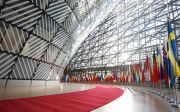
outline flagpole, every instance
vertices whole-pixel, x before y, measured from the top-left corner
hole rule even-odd
[[[179,104],[177,95],[178,93],[177,92],[176,79],[175,80],[174,90],[175,96],[174,95],[175,99],[175,102],[171,105],[174,107],[180,108],[180,102]]]
[[[177,91],[176,80],[176,76],[175,78],[175,82],[173,83],[175,83],[174,87],[175,97],[175,102],[176,103],[172,104],[172,106],[180,108],[180,103],[178,101],[178,96],[176,95],[178,95]],[[174,12],[173,14],[173,19],[174,17]],[[176,37],[176,32],[174,32],[175,34]],[[177,61],[176,57],[175,60]],[[175,26],[175,25],[174,24],[174,26]],[[175,30],[174,29],[174,31],[175,31]]]
[[[171,86],[169,86],[169,92],[168,92],[169,93],[169,97],[166,100],[168,100],[169,101],[169,103],[173,103],[174,95],[173,95],[173,89],[171,88]],[[168,0],[167,0],[167,7],[168,7],[167,24],[168,24],[170,18],[170,13],[169,13],[169,4],[168,4]],[[169,67],[170,60],[168,59],[168,68],[171,69]],[[169,39],[169,36],[167,31],[167,35]],[[167,56],[169,51],[167,51]],[[171,71],[173,71],[171,70]],[[170,82],[170,83],[172,83]],[[170,75],[170,74],[169,74]],[[170,84],[171,85],[171,84]]]
[[[165,80],[162,87],[163,91],[162,95],[163,93],[163,95],[160,96],[163,98],[165,98],[165,94],[166,96],[165,91],[166,91],[165,88]]]
[[[170,95],[166,97],[166,100],[170,101],[171,99],[171,88],[170,85],[168,91],[167,95]],[[169,10],[169,4],[168,0],[167,1],[167,9],[168,7],[167,11],[168,9],[167,18],[167,25],[169,20],[170,15]],[[168,70],[169,68],[169,58],[168,60]],[[169,39],[168,32],[167,34],[167,35]],[[168,55],[168,50],[167,52],[167,57]]]
[[[173,104],[170,105],[174,107],[180,108],[180,105],[177,101],[177,91],[176,80],[176,76],[175,79],[174,84],[172,92],[174,100]],[[169,17],[170,17],[169,8],[169,4],[166,5],[168,5],[168,23],[170,18]],[[168,36],[168,38],[169,38],[169,37]],[[176,58],[175,59],[176,61]]]

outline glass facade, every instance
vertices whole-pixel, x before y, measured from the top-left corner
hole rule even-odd
[[[80,45],[76,53],[72,57],[70,61],[68,66],[70,70],[74,70],[75,71],[79,69],[83,69],[88,71],[93,71],[93,68],[101,68],[103,71],[102,67],[111,67],[124,65],[128,65],[136,63],[145,61],[147,54],[152,54],[154,49],[157,47],[162,46],[164,37],[168,36],[167,35],[167,16],[173,25],[173,29],[176,37],[176,41],[178,48],[178,56],[179,58],[180,42],[179,44],[180,30],[179,26],[180,20],[179,22],[180,17],[179,12],[180,14],[180,5],[179,7],[180,2],[177,0],[121,0],[103,21],[101,21],[99,25],[95,27],[91,33],[87,37]]]

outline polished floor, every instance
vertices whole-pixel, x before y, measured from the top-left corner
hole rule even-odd
[[[23,98],[27,97],[40,96],[54,94],[66,93],[71,92],[80,91],[90,89],[95,87],[95,85],[81,84],[62,83],[58,85],[41,86],[26,87],[22,87],[0,88],[0,100],[5,99]]]
[[[124,93],[122,96],[115,100],[107,104],[92,111],[93,112],[180,112],[180,109],[172,107],[171,106],[166,100],[161,98],[158,96],[148,92],[140,89],[136,89],[128,87],[120,87],[124,89]],[[7,99],[22,98],[26,97],[39,96],[53,94],[65,93],[69,92],[80,91],[90,89],[95,87],[95,85],[85,84],[62,83],[61,83],[60,85],[47,86],[45,87],[40,86],[34,87],[30,87],[6,88],[0,88],[0,99]]]
[[[175,108],[171,107],[171,106],[166,100],[161,98],[158,96],[148,92],[140,90],[141,89],[135,90],[130,88],[124,87],[123,86],[124,92],[124,94],[122,96],[108,104],[105,105],[97,109],[92,111],[93,112],[127,112],[180,112],[180,109]]]

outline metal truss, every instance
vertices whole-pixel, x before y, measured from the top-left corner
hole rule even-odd
[[[167,34],[167,17],[169,16],[173,24],[174,34],[175,32],[177,42],[178,50],[178,57],[180,57],[180,0],[124,0],[119,3],[116,8],[95,28],[81,44],[77,51],[73,56],[70,61],[68,66],[70,71],[71,70],[74,72],[80,72],[79,70],[87,71],[96,70],[93,68],[100,68],[118,66],[123,65],[127,65],[139,62],[140,61],[144,61],[146,57],[146,54],[152,53],[152,50],[156,48],[159,44],[163,44],[163,39]]]

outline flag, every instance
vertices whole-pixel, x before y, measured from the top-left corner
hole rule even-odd
[[[138,66],[139,64],[139,77],[141,83],[142,81],[142,66],[140,62],[139,62]]]
[[[163,58],[162,54],[161,41],[159,41],[159,47],[160,53],[159,52],[160,63],[159,67],[160,65],[160,79],[163,80],[164,78],[164,69]]]
[[[132,77],[131,66],[132,65],[128,65],[128,82],[131,83],[132,82],[132,78],[130,77]]]
[[[132,67],[133,81],[136,82],[136,71],[135,67],[136,69],[136,64],[133,64]]]
[[[120,75],[119,79],[120,77],[120,82],[124,81],[123,80],[123,72],[121,67],[120,71]]]
[[[134,65],[136,66],[135,78],[136,82],[140,82],[139,75],[139,65],[138,64]]]
[[[134,82],[134,68],[132,63],[131,68],[131,82]]]
[[[168,52],[167,47],[167,38],[165,35],[163,45],[163,58],[164,70],[164,74],[165,84],[168,85],[169,85],[168,71],[168,59],[167,50]]]
[[[148,55],[146,55],[145,69],[146,71],[146,81],[151,81],[151,74],[150,69],[151,71],[150,66],[151,68],[150,64],[150,60]]]
[[[168,55],[173,68],[173,71],[171,72],[174,72],[174,76],[176,77],[180,76],[180,72],[179,67],[177,61],[177,52],[176,45],[175,36],[172,29],[171,24],[172,23],[168,22],[168,46],[169,48]]]
[[[168,35],[168,46],[167,44],[168,48],[168,71],[167,69],[170,80],[170,85],[172,88],[175,84],[175,77],[179,76],[180,74],[179,65],[178,67],[177,60],[176,62],[177,56],[176,47],[175,38],[171,25],[171,24],[168,20],[168,27],[167,25]]]
[[[141,76],[141,83],[144,83],[145,79],[144,72],[144,62],[141,62],[140,68]]]
[[[151,48],[149,55],[150,68],[150,79],[151,77],[150,81],[153,82],[153,72],[154,74],[153,69],[153,59],[152,54],[152,50]]]
[[[156,66],[157,64],[156,69],[156,81],[157,83],[159,79],[160,81],[160,51],[158,47],[157,47],[156,60]]]
[[[112,81],[113,82],[115,78],[115,76],[114,72],[115,71],[111,72],[110,81]]]
[[[124,66],[124,80],[127,84],[128,80],[128,72],[127,74],[128,71],[126,66]]]
[[[108,81],[108,76],[109,78],[107,71],[105,71],[104,81]]]
[[[157,83],[158,79],[158,74],[159,76],[158,71],[158,64],[157,66],[158,62],[157,64],[157,58],[155,53],[155,49],[154,48],[153,55],[153,74],[152,79],[153,83]],[[158,50],[157,49],[157,51],[158,51]],[[158,55],[158,52],[157,53]]]
[[[130,75],[128,75],[128,83],[131,83],[132,81],[132,76]]]
[[[127,82],[130,83],[130,70],[128,65],[127,67],[127,73],[126,71],[127,75]]]
[[[94,74],[94,81],[98,81],[98,77],[97,74]]]

